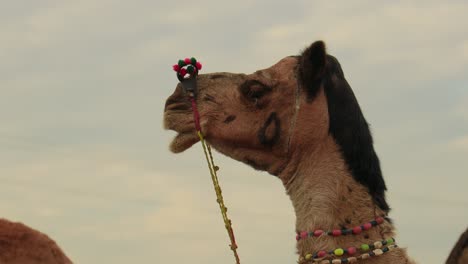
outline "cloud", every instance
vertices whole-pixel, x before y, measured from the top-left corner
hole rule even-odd
[[[365,10],[373,10],[351,15],[345,12],[355,5],[343,3],[339,8],[332,5],[323,6],[321,2],[308,4],[305,8],[311,10],[321,10],[288,24],[274,24],[259,34],[258,41],[272,53],[279,54],[288,54],[288,48],[293,43],[305,45],[315,39],[322,38],[328,43],[329,51],[333,54],[344,49],[351,51],[356,54],[345,54],[355,59],[353,64],[358,66],[362,72],[367,71],[372,73],[385,67],[392,73],[390,78],[406,79],[415,82],[426,82],[447,76],[459,75],[466,61],[461,55],[463,51],[462,44],[466,40],[466,36],[459,34],[460,21],[465,21],[463,18],[468,9],[466,5],[460,2],[454,2],[441,4],[436,2],[428,2],[421,6],[409,3],[390,3],[386,5],[375,6],[367,1]]]
[[[464,2],[452,1],[442,4],[434,0],[420,4],[398,2],[382,4],[369,1],[336,4],[325,1],[276,2],[266,1],[247,2],[185,1],[153,1],[125,2],[88,0],[77,2],[32,1],[7,3],[0,10],[0,121],[0,181],[3,187],[0,204],[4,217],[22,221],[51,235],[77,263],[168,263],[176,257],[182,262],[216,263],[230,256],[227,238],[199,146],[177,156],[170,154],[166,148],[173,133],[162,130],[162,112],[165,98],[173,91],[176,81],[169,68],[179,57],[196,56],[204,63],[203,72],[228,71],[249,73],[272,64],[285,56],[296,54],[314,40],[325,39],[330,53],[338,57],[373,129],[388,185],[394,217],[401,232],[402,242],[423,263],[441,263],[461,230],[459,220],[438,230],[437,241],[419,239],[447,216],[461,220],[460,205],[464,205],[466,137],[466,77],[468,52],[465,15],[468,7]],[[216,154],[221,170],[220,180],[239,243],[241,256],[246,263],[284,263],[294,261],[294,217],[292,207],[279,180]],[[422,214],[425,221],[416,223]],[[419,208],[418,215],[414,216],[414,208]]]
[[[460,150],[468,151],[468,135],[465,135],[465,136],[458,138],[454,140],[449,143],[449,146]]]

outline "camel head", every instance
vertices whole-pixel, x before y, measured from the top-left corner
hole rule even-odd
[[[325,44],[320,40],[312,44],[299,56],[286,57],[271,67],[248,74],[221,73],[202,74],[197,77],[198,92],[196,100],[200,114],[201,128],[208,142],[218,151],[232,158],[247,164],[258,170],[266,171],[281,178],[285,183],[287,174],[291,174],[301,161],[313,159],[314,150],[321,148],[323,143],[330,136],[338,146],[352,176],[360,183],[367,187],[372,197],[382,209],[389,210],[384,197],[385,185],[380,170],[379,162],[373,148],[372,138],[367,124],[351,89],[345,79],[339,63],[334,57],[326,54]],[[167,99],[164,112],[165,128],[173,130],[178,133],[169,148],[176,153],[184,151],[197,142],[191,106],[182,87],[179,83],[173,94]]]

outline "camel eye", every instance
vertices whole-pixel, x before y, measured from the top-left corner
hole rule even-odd
[[[240,88],[241,92],[245,98],[257,104],[259,99],[260,99],[271,91],[271,88],[260,82],[256,80],[249,80],[242,84]]]

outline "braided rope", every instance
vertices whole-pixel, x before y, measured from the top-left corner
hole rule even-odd
[[[219,167],[215,165],[210,145],[206,142],[200,128],[199,119],[199,115],[196,106],[195,99],[191,94],[190,99],[192,103],[195,125],[197,130],[197,134],[199,138],[203,148],[204,153],[208,166],[213,184],[217,199],[216,200],[219,205],[222,217],[231,242],[230,247],[233,252],[236,262],[236,264],[240,264],[240,259],[237,252],[238,247],[236,243],[233,229],[231,220],[227,217],[227,207],[225,206],[221,188],[219,184],[217,173]]]
[[[205,141],[203,133],[201,132],[200,117],[195,99],[196,89],[196,77],[202,68],[202,64],[192,57],[193,58],[186,58],[183,60],[179,60],[177,64],[173,65],[173,70],[177,73],[177,77],[182,84],[185,90],[189,95],[189,99],[191,103],[196,131],[202,145],[204,153],[208,166],[215,191],[217,199],[216,200],[219,205],[224,223],[231,242],[230,246],[236,260],[236,264],[240,264],[240,260],[237,251],[238,247],[236,243],[231,221],[227,215],[227,208],[224,203],[222,192],[217,175],[219,167],[215,165],[210,145]],[[188,78],[184,77],[189,74]]]

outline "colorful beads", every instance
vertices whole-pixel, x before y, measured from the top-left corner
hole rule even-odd
[[[181,68],[185,66],[185,62],[183,60],[179,60],[178,62],[178,66]]]
[[[378,241],[376,242],[374,242],[374,248],[381,248],[382,246],[382,242]]]
[[[367,253],[364,253],[356,257],[341,258],[329,259],[316,258],[316,256],[312,256],[311,254],[308,254],[304,257],[300,257],[299,262],[300,263],[307,263],[311,261],[314,263],[326,264],[347,263],[354,263],[358,261],[359,260],[367,259],[373,257],[377,257],[398,247],[397,245],[390,245],[379,249],[375,249]]]
[[[311,259],[315,261],[320,260],[326,257],[327,255],[342,256],[345,254],[352,256],[356,254],[358,250],[356,247],[349,247],[345,249],[343,248],[338,248],[331,250],[327,251],[323,250],[318,251],[312,254],[307,254],[303,257],[306,259]],[[386,242],[391,241],[391,244],[393,244],[395,239],[391,238],[380,241],[377,241],[373,243],[367,244],[362,244],[359,248],[361,252],[366,253],[366,252],[371,256],[377,254],[381,252],[375,249],[382,249],[382,253],[386,252],[386,251],[390,245],[386,247],[382,248],[384,240]]]
[[[332,235],[336,237],[336,236],[340,236],[342,234],[341,230],[336,230],[338,229],[332,231]]]
[[[350,247],[346,250],[349,255],[354,255],[357,251],[356,247]]]
[[[179,74],[183,77],[187,74],[187,70],[184,68],[183,68],[179,70]]]
[[[333,251],[334,255],[338,256],[342,256],[344,254],[344,250],[342,248],[338,248]]]
[[[190,65],[187,67],[187,72],[191,74],[195,71],[195,70],[194,66]]]
[[[297,233],[296,240],[305,239],[309,237],[318,237],[323,235],[327,235],[337,237],[337,236],[353,234],[355,235],[359,234],[364,230],[368,230],[372,228],[374,226],[381,224],[385,221],[385,217],[377,217],[376,219],[368,222],[362,225],[347,229],[346,228],[342,229],[335,229],[326,231],[319,229],[309,232],[302,231]],[[302,235],[303,232],[309,234],[307,235]]]
[[[360,247],[361,250],[364,251],[368,251],[369,249],[369,245],[367,244],[362,244]]]
[[[313,233],[314,236],[317,237],[321,236],[324,232],[325,231],[318,229],[320,230],[315,230]]]
[[[369,230],[372,226],[372,224],[370,223],[366,223],[363,225],[363,229],[365,230]]]
[[[376,256],[382,255],[384,252],[383,253],[382,249],[377,249],[372,252],[374,252]]]
[[[173,70],[178,73],[179,76],[183,78],[187,73],[191,75],[196,75],[201,68],[202,68],[202,64],[192,57],[193,58],[186,58],[183,60],[179,60],[177,64],[173,65]]]
[[[359,226],[357,226],[353,228],[352,231],[353,234],[360,234],[362,232],[362,228]]]

